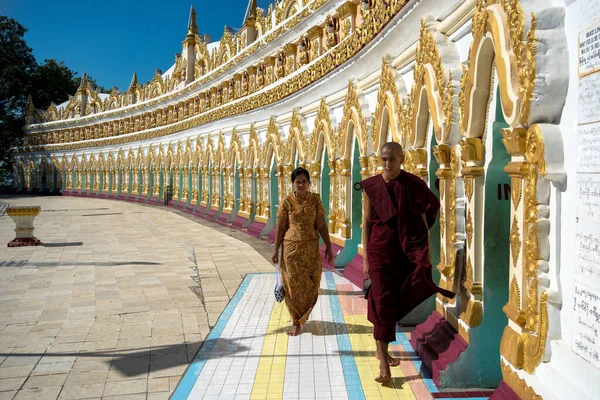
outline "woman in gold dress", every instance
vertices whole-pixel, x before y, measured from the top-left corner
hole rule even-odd
[[[287,335],[295,336],[301,333],[301,327],[308,319],[313,308],[317,302],[322,270],[321,258],[319,248],[319,233],[326,244],[326,259],[330,264],[333,260],[332,248],[324,215],[324,209],[318,194],[309,192],[310,182],[310,174],[305,168],[298,168],[293,171],[291,176],[294,192],[281,201],[277,217],[277,232],[275,244],[275,249],[272,260],[275,264],[279,262],[279,252],[283,246],[283,253],[280,265],[281,276],[285,292],[285,302],[292,320],[292,326]]]

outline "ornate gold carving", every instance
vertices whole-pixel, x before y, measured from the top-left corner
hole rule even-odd
[[[411,92],[411,105],[416,108],[411,115],[412,125],[409,135],[409,141],[413,146],[420,147],[426,142],[426,138],[417,137],[420,131],[426,133],[426,127],[418,127],[420,114],[417,110],[421,103],[422,87],[427,85],[427,95],[432,99],[437,96],[440,107],[428,107],[433,114],[432,119],[436,136],[438,143],[444,143],[450,134],[454,120],[454,88],[452,82],[452,72],[446,74],[435,38],[431,32],[425,25],[424,18],[421,22],[420,40],[417,48],[415,65],[413,74],[415,82]],[[436,75],[430,78],[434,85],[428,88],[428,81],[425,76],[430,73],[425,65],[430,65]],[[432,105],[433,99],[428,103]]]
[[[474,189],[474,178],[472,177],[464,177],[464,182],[465,192],[467,196],[468,201],[471,202],[472,200],[473,193]]]
[[[518,220],[515,214],[512,224],[510,233],[511,255],[512,253],[513,266],[516,267],[517,265],[518,258],[520,254],[521,248],[521,240]]]
[[[351,138],[349,134],[349,124],[352,120],[354,127],[355,135],[358,139],[360,154],[365,156],[368,145],[368,130],[366,121],[363,112],[357,89],[351,80],[349,82],[344,107],[342,120],[338,140],[338,147],[340,154],[344,157],[350,157],[349,151],[352,147],[352,143],[347,143]]]
[[[470,208],[467,213],[466,226],[465,226],[467,238],[467,244],[469,248],[471,247],[473,238],[473,223],[472,216]]]
[[[534,389],[527,385],[527,383],[514,371],[505,362],[501,361],[501,368],[504,381],[513,389],[520,399],[527,400],[543,400],[543,398],[536,393]]]
[[[535,84],[536,64],[535,66],[536,44],[535,32],[537,21],[536,17],[532,14],[530,29],[525,37],[525,17],[520,2],[516,0],[490,0],[486,1],[478,0],[473,19],[473,41],[469,50],[467,75],[461,80],[461,89],[459,97],[459,117],[461,128],[464,134],[473,137],[483,136],[485,119],[482,115],[471,115],[476,102],[481,102],[480,98],[475,99],[473,89],[483,85],[477,81],[482,76],[476,68],[478,64],[483,41],[489,40],[486,35],[491,33],[494,43],[500,44],[495,49],[495,57],[504,67],[497,69],[500,82],[500,95],[502,103],[503,112],[511,126],[527,126],[529,117],[531,101]],[[504,16],[489,7],[496,4],[502,8]]]
[[[515,211],[518,210],[518,209],[522,195],[522,183],[523,181],[521,177],[511,177],[511,194],[513,205]]]
[[[380,132],[383,128],[387,134],[387,127],[381,127],[383,117],[383,113],[387,105],[388,119],[388,124],[391,129],[394,140],[402,143],[397,124],[397,119],[396,115],[401,111],[402,107],[396,83],[396,78],[397,72],[386,60],[386,56],[382,56],[382,64],[375,116],[371,125],[371,136],[374,150],[377,155],[379,153],[379,149],[382,144]]]
[[[511,306],[512,307],[517,310],[520,309],[521,299],[521,292],[515,275],[513,277],[510,284],[509,291],[509,298],[508,302]]]
[[[297,113],[296,109],[293,109],[292,116],[289,128],[290,134],[295,136],[297,149],[299,153],[299,159],[302,164],[306,159],[306,153],[308,148],[308,144],[301,119],[301,116]],[[290,162],[294,162],[294,160],[290,160]]]
[[[335,158],[337,151],[337,142],[334,138],[334,130],[333,128],[330,110],[325,101],[326,100],[322,96],[314,127],[311,137],[311,148],[311,155],[313,162],[318,161],[317,157],[321,156],[317,152],[318,134],[323,131],[325,144],[327,148],[329,160]]]
[[[202,113],[184,119],[180,119],[163,127],[133,133],[125,129],[118,128],[118,134],[129,132],[129,136],[114,136],[91,142],[71,143],[58,146],[52,146],[52,150],[70,150],[87,147],[114,145],[162,136],[185,130],[220,119],[247,112],[253,109],[259,108],[280,100],[320,79],[338,66],[352,57],[382,29],[389,21],[404,5],[404,0],[392,4],[391,8],[379,3],[375,4],[369,15],[369,24],[359,28],[337,46],[334,51],[329,51],[317,60],[285,82],[260,93],[253,93],[245,98],[231,102],[226,105],[218,107],[214,106]],[[166,96],[134,105],[126,109],[116,110],[110,114],[115,116],[138,111],[162,102],[167,102],[180,96],[187,95],[201,84],[207,82],[203,79],[214,78],[213,74],[207,74],[201,79],[195,81],[184,88]],[[26,147],[19,150],[26,152],[46,149],[43,144],[36,147]],[[162,110],[161,124],[165,124],[167,114],[166,110]],[[29,125],[26,130],[33,132],[40,125]],[[92,116],[80,120],[82,124],[91,121]],[[52,125],[57,128],[64,126],[65,122]],[[219,99],[215,96],[215,103]]]
[[[543,136],[540,126],[536,124],[531,126],[527,131],[526,140],[526,156],[529,163],[536,166],[541,176],[545,176],[547,172],[547,166],[545,158],[545,150]]]

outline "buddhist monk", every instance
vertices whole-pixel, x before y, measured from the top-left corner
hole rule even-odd
[[[363,191],[364,205],[363,221],[364,273],[371,281],[371,288],[368,294],[368,319],[374,326],[374,335],[380,367],[380,374],[375,380],[383,384],[391,380],[390,365],[395,366],[400,362],[388,354],[388,344],[396,340],[396,324],[425,299],[437,293],[453,299],[454,293],[437,287],[432,280],[429,250],[429,236],[428,231],[435,221],[440,205],[438,200],[421,178],[400,169],[404,158],[402,146],[394,141],[382,145],[380,153],[384,170],[382,174],[363,180],[360,184]]]

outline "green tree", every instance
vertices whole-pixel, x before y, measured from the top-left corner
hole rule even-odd
[[[78,87],[76,73],[67,67],[64,62],[53,59],[46,59],[44,63],[37,66],[31,76],[31,82],[29,91],[37,108],[45,109],[50,106],[51,102],[58,104],[68,100],[68,96],[75,94]]]
[[[23,133],[21,128],[23,124],[23,116],[31,81],[30,77],[37,65],[31,49],[27,45],[23,37],[26,31],[24,27],[13,19],[0,15],[0,183],[4,182],[10,177],[11,161],[11,148],[20,145],[23,139]]]
[[[6,183],[11,179],[12,159],[12,148],[23,145],[23,127],[25,123],[28,96],[31,95],[37,108],[44,109],[50,106],[51,102],[58,104],[68,100],[69,95],[74,95],[81,82],[82,78],[77,76],[76,72],[67,67],[63,61],[52,59],[46,59],[43,64],[38,65],[32,53],[32,49],[28,47],[24,39],[24,35],[27,30],[15,20],[4,16],[0,16],[0,184]],[[94,78],[88,75],[86,80],[101,93],[108,92],[105,88],[97,84]]]

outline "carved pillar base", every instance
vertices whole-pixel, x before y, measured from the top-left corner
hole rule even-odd
[[[426,369],[431,373],[434,382],[439,388],[443,387],[443,374],[448,365],[456,361],[462,352],[467,348],[468,344],[458,333],[447,320],[445,320],[439,312],[434,311],[425,322],[417,326],[411,335],[411,344],[415,352],[422,361]]]
[[[31,207],[8,207],[6,211],[7,215],[11,217],[15,223],[16,226],[15,231],[15,238],[8,243],[6,247],[36,246],[41,244],[40,240],[39,240],[33,236],[34,227],[33,222],[35,218],[39,213],[41,209],[40,205]]]
[[[261,235],[262,230],[265,228],[266,224],[255,219],[255,221],[251,223],[247,230],[247,233],[256,238],[260,237]]]
[[[236,229],[238,230],[242,230],[244,226],[246,226],[248,222],[248,219],[244,217],[243,217],[238,214],[232,221],[231,226]]]
[[[221,225],[225,226],[229,226],[229,223],[231,215],[231,210],[223,210],[218,216],[216,219],[216,222]]]

